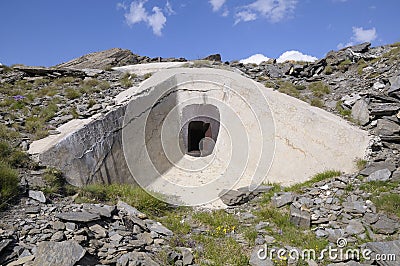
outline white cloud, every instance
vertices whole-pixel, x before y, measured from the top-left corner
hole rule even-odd
[[[246,22],[248,21],[252,21],[257,19],[257,14],[254,13],[249,11],[241,11],[237,13],[236,12],[235,18],[236,16],[235,25],[240,22],[242,21]]]
[[[297,0],[257,0],[252,3],[248,5],[241,7],[239,12],[236,13],[236,19],[235,24],[236,24],[242,21],[247,21],[254,20],[261,16],[266,18],[272,22],[278,22],[282,20],[293,12],[297,4]],[[251,19],[247,19],[250,17],[244,15],[252,15]]]
[[[138,0],[136,1],[132,1],[129,7],[129,11],[127,6],[121,3],[117,4],[117,8],[122,8],[127,11],[124,16],[127,24],[131,26],[137,23],[144,22],[152,28],[154,34],[160,36],[162,35],[162,30],[164,27],[167,20],[161,9],[155,5],[152,9],[153,14],[149,14],[144,6],[147,0]],[[170,7],[172,11],[173,11],[168,2],[167,3],[166,8]]]
[[[337,46],[338,49],[342,49],[342,48],[351,46],[355,45],[359,43],[370,42],[374,41],[377,37],[378,36],[375,27],[374,27],[370,29],[365,29],[362,27],[352,27],[353,34],[351,38],[350,42],[345,43],[339,43]]]
[[[377,37],[376,29],[374,28],[368,29],[364,29],[361,27],[353,27],[353,39],[357,42],[370,42],[376,39]]]
[[[209,2],[211,5],[214,12],[218,11],[224,4],[227,1],[225,0],[209,0]]]
[[[168,15],[172,15],[176,13],[175,12],[172,7],[171,3],[167,0],[165,7],[165,10]]]
[[[296,61],[313,62],[319,59],[313,56],[304,54],[298,51],[292,50],[291,51],[287,51],[280,55],[278,59],[277,60],[278,63],[281,63],[287,61]]]
[[[245,59],[240,60],[241,63],[246,64],[250,63],[259,64],[264,61],[268,61],[270,58],[267,57],[262,54],[255,54]]]

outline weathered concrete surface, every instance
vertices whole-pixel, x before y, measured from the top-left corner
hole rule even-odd
[[[39,144],[35,143],[31,146],[30,153],[35,154],[42,163],[58,167],[66,173],[68,182],[80,186],[94,182],[112,183],[116,182],[133,183],[138,182],[146,188],[175,196],[187,204],[196,205],[210,198],[217,198],[222,187],[228,189],[246,186],[255,186],[263,182],[277,182],[287,185],[306,180],[316,173],[331,169],[335,169],[347,172],[356,171],[354,159],[364,157],[369,140],[368,134],[334,115],[291,97],[267,88],[262,85],[230,71],[207,69],[174,68],[157,72],[139,88],[132,88],[116,100],[122,105],[103,116],[97,117],[74,132],[69,131],[61,137],[41,140],[39,145],[46,148],[36,148]],[[219,111],[220,127],[212,154],[204,157],[193,157],[187,154],[182,129],[190,119],[196,118],[184,112],[186,106],[204,104],[214,105]],[[213,116],[204,111],[200,116]],[[201,189],[193,192],[194,187]]]

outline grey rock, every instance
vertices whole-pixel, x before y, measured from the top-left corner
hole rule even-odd
[[[386,181],[390,179],[391,175],[391,174],[390,170],[386,169],[382,169],[374,172],[367,177],[365,178],[366,182],[377,181]]]
[[[361,175],[368,176],[377,171],[378,170],[387,169],[392,172],[393,171],[397,168],[396,167],[393,163],[385,162],[373,162],[371,163],[370,163],[362,170],[360,172]]]
[[[229,206],[235,206],[243,204],[249,201],[249,193],[236,190],[222,190],[219,195],[220,199],[224,202],[223,203]]]
[[[143,219],[144,219],[148,216],[147,215],[141,212],[135,208],[126,203],[122,201],[118,201],[117,205],[117,209],[120,211],[125,211],[128,215],[137,217]]]
[[[379,116],[390,115],[396,114],[399,109],[400,109],[400,105],[399,104],[391,103],[374,103],[370,105],[371,109],[371,115],[375,115]]]
[[[116,207],[114,206],[107,205],[93,204],[87,204],[83,206],[85,210],[91,213],[100,215],[102,217],[110,218]]]
[[[68,231],[75,231],[77,229],[77,225],[76,224],[71,222],[67,222],[66,224],[65,222],[65,229]]]
[[[373,89],[377,90],[385,88],[385,85],[384,84],[379,82],[375,82],[373,85]]]
[[[372,224],[371,227],[375,232],[382,234],[390,234],[388,235],[395,233],[399,227],[399,225],[396,221],[391,219],[384,215],[381,215],[376,223]]]
[[[173,234],[173,232],[164,226],[160,223],[158,222],[154,222],[148,226],[148,229],[159,234],[167,236],[172,236]]]
[[[26,256],[19,258],[19,259],[8,264],[6,265],[9,266],[26,265],[27,265],[36,257],[33,255],[29,255],[31,256]]]
[[[0,255],[4,249],[12,242],[10,239],[2,239],[4,240],[0,240]]]
[[[352,118],[359,122],[361,126],[362,125],[366,125],[369,121],[369,113],[368,106],[367,102],[363,99],[361,99],[357,101],[352,108],[351,113]]]
[[[390,87],[388,91],[388,94],[391,94],[392,93],[400,90],[400,76],[396,76],[398,77],[393,77],[389,79],[390,85]]]
[[[123,255],[119,258],[117,260],[116,265],[119,266],[137,265],[154,266],[159,266],[159,264],[154,261],[149,255],[143,252],[140,252],[134,251]]]
[[[256,246],[252,251],[250,258],[249,263],[251,266],[274,266],[274,264],[270,258],[267,250],[265,250],[265,246]]]
[[[56,221],[52,223],[52,228],[55,230],[64,230],[66,226],[65,225],[64,223],[59,221]]]
[[[347,48],[349,49],[356,53],[364,53],[368,51],[370,46],[371,46],[371,43],[367,42],[360,44],[349,47]]]
[[[103,227],[98,224],[95,224],[91,226],[90,225],[89,229],[96,234],[96,237],[101,238],[103,238],[107,236],[107,232]]]
[[[281,193],[276,194],[271,198],[271,202],[273,206],[279,208],[288,204],[292,203],[294,199],[294,194],[291,192],[283,192]]]
[[[367,213],[363,216],[363,220],[368,224],[372,224],[378,221],[379,217],[379,215],[374,213]]]
[[[219,54],[213,54],[208,56],[204,58],[203,59],[203,60],[207,60],[212,61],[221,62],[221,55]]]
[[[29,197],[42,203],[45,203],[46,202],[46,198],[43,192],[41,191],[29,190],[28,195]]]
[[[59,242],[63,240],[64,240],[65,236],[63,232],[61,231],[57,231],[57,232],[53,234],[50,240],[52,241]]]
[[[82,212],[67,212],[56,214],[56,217],[62,220],[74,222],[86,222],[95,221],[100,219],[100,217],[99,215],[90,213],[85,211],[80,211]]]
[[[290,207],[290,221],[297,226],[301,228],[310,228],[311,224],[311,215],[309,211],[308,210],[304,210],[300,208],[296,208],[293,204]]]
[[[392,177],[392,181],[396,181],[394,182],[400,181],[400,168],[399,168],[393,172]]]
[[[345,233],[347,233],[349,235],[357,235],[362,234],[365,230],[365,229],[362,223],[358,221],[353,220],[346,226]]]
[[[189,249],[185,248],[182,248],[181,251],[182,255],[182,259],[183,265],[191,265],[193,263],[194,257],[192,253]]]
[[[344,207],[344,211],[348,213],[355,213],[362,214],[366,212],[367,207],[364,202],[358,201],[355,201],[351,202],[345,202],[341,205]]]
[[[397,134],[400,132],[400,126],[396,123],[392,121],[385,119],[380,119],[377,121],[377,125],[375,131],[376,135],[383,136],[389,136]]]
[[[50,241],[46,242],[42,242],[38,244],[34,262],[33,263],[34,266],[56,265],[61,266],[72,266],[82,258],[86,253],[85,249],[81,246],[74,240],[69,240],[62,242],[56,242]]]
[[[383,254],[389,255],[390,254],[395,254],[395,260],[391,261],[389,260],[385,260],[377,261],[378,264],[382,266],[396,266],[400,265],[400,240],[394,240],[396,241],[378,242],[370,242],[366,244],[366,248],[370,249],[372,251],[371,258],[375,258],[377,253],[378,254],[382,255]]]
[[[361,99],[361,96],[358,94],[355,93],[351,95],[347,95],[341,98],[341,99],[343,102],[343,104],[349,107],[353,106],[355,103]]]
[[[348,261],[350,262],[346,262],[334,263],[328,264],[328,266],[368,266],[371,264],[365,264],[354,261]]]

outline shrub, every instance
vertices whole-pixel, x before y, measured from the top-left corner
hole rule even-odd
[[[18,193],[18,181],[19,183],[18,175],[17,171],[11,168],[10,165],[3,161],[0,161],[0,208],[3,208],[6,204],[7,200],[17,195]]]
[[[310,103],[311,105],[317,107],[321,108],[325,105],[324,104],[321,100],[317,98],[313,98]]]
[[[70,87],[71,88],[66,88],[65,91],[65,95],[67,98],[71,100],[79,98],[81,96],[81,92],[75,89]]]
[[[29,156],[24,152],[20,150],[14,150],[10,155],[8,159],[7,160],[11,166],[16,167],[27,167],[29,163]]]
[[[320,98],[326,94],[328,94],[330,93],[330,89],[328,85],[325,83],[321,81],[317,81],[319,82],[314,82],[309,85],[309,89],[311,90],[314,96]]]
[[[49,194],[60,193],[62,189],[64,182],[64,180],[62,172],[57,169],[53,168],[48,168],[45,173],[43,177],[43,179],[46,183],[46,187],[42,190],[47,194]]]
[[[131,80],[132,79],[136,77],[136,75],[132,74],[132,75],[128,73],[125,73],[120,79],[121,86],[125,88],[133,87],[132,86],[133,84]]]
[[[288,81],[282,81],[278,83],[279,87],[279,91],[288,95],[298,98],[300,97],[300,93],[298,89],[294,86],[294,84]]]
[[[331,65],[327,65],[324,70],[324,73],[327,75],[329,75],[333,73],[333,69]]]
[[[99,184],[94,184],[79,189],[79,196],[78,201],[87,201],[91,202],[96,201],[104,201],[115,202],[119,200],[122,200],[131,205],[135,207],[141,211],[151,216],[160,216],[164,215],[169,212],[172,207],[167,203],[159,199],[162,195],[157,195],[157,198],[147,192],[141,188],[133,186],[134,185],[118,184],[105,185]]]

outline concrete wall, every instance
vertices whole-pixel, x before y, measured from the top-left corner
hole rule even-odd
[[[69,183],[80,186],[94,182],[114,183],[112,182],[137,183],[148,189],[165,193],[173,197],[172,202],[182,201],[190,205],[197,205],[217,199],[220,189],[247,186],[255,187],[263,182],[278,182],[286,185],[304,181],[316,173],[331,169],[351,172],[356,170],[354,160],[363,157],[369,141],[368,134],[334,115],[291,97],[272,90],[233,72],[213,69],[190,69],[184,68],[160,71],[147,80],[132,96],[129,104],[122,106],[59,139],[56,144],[44,150],[31,149],[31,153],[36,153],[42,162],[62,169],[66,173]],[[196,158],[186,154],[187,123],[197,117],[209,121],[214,120],[219,121],[218,136],[212,154]]]

